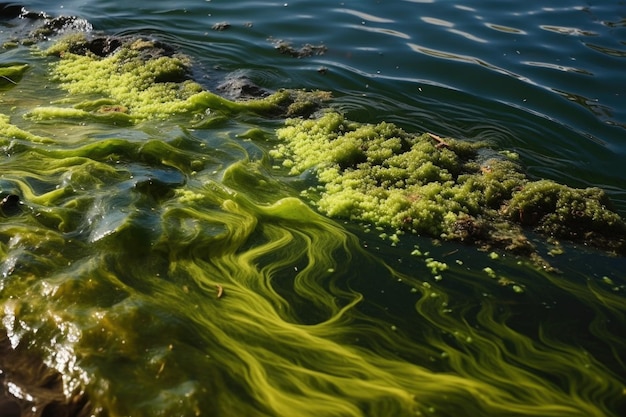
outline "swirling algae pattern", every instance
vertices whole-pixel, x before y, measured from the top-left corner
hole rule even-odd
[[[207,146],[184,129],[168,140],[107,137],[86,133],[81,141],[69,145],[59,138],[38,136],[9,123],[6,117],[0,142],[3,152],[0,164],[2,194],[20,195],[18,212],[3,211],[0,221],[0,295],[2,323],[13,346],[26,346],[62,374],[66,393],[87,392],[96,415],[109,416],[416,416],[617,416],[624,403],[625,341],[614,331],[626,322],[623,291],[518,265],[528,276],[524,295],[507,292],[482,273],[458,267],[453,272],[459,288],[443,282],[429,282],[423,274],[389,266],[383,258],[364,248],[359,238],[342,224],[318,214],[297,197],[297,190],[273,176],[268,155],[255,159],[240,142],[232,162],[218,175],[214,174],[224,150]],[[588,311],[590,346],[601,345],[601,358],[553,329],[554,321],[535,317],[510,300],[537,300],[556,295]],[[404,314],[382,311],[365,288],[373,281],[395,291]],[[514,319],[516,314],[529,314],[528,320]]]

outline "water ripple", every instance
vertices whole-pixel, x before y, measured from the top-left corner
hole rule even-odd
[[[557,26],[549,25],[540,25],[539,27],[544,30],[555,32],[561,34],[569,35],[574,36],[596,36],[600,35],[596,32],[570,27]]]
[[[394,23],[395,21],[390,19],[379,17],[360,11],[349,9],[334,9],[336,11],[353,15],[363,20],[378,23]]]
[[[521,62],[527,65],[546,68],[558,70],[560,71],[576,73],[584,75],[593,76],[594,74],[587,70],[579,68],[567,66],[535,61],[523,61]]]
[[[535,85],[530,79],[521,75],[508,70],[502,67],[494,65],[486,61],[476,57],[444,51],[429,48],[412,43],[406,43],[410,48],[416,52],[438,58],[476,64],[489,69]]]
[[[602,46],[586,42],[585,45],[591,49],[602,53],[610,56],[617,57],[621,58],[626,57],[626,50],[620,50],[612,48],[606,47],[608,46]]]
[[[490,23],[485,23],[486,26],[491,29],[501,32],[515,34],[520,34],[525,35],[528,33],[527,32],[521,29],[516,28],[508,26]]]
[[[411,39],[410,35],[391,29],[378,27],[374,27],[363,25],[350,25],[349,28],[357,29],[363,31],[383,34],[401,38],[406,39]],[[372,48],[372,50],[376,50],[378,48]]]
[[[448,32],[456,34],[465,37],[466,39],[486,44],[487,40],[478,37],[472,34],[455,28],[455,24],[449,21],[437,18],[422,16],[420,19],[425,22],[436,26],[445,27]]]

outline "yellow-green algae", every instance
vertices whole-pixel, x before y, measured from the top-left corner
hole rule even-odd
[[[66,36],[44,52],[48,55],[59,56],[59,60],[51,65],[52,77],[71,95],[63,102],[64,106],[43,106],[32,109],[28,116],[37,120],[60,118],[80,119],[107,118],[122,122],[134,122],[149,119],[164,119],[181,114],[202,113],[211,110],[230,112],[254,112],[272,116],[281,115],[293,116],[310,113],[318,108],[320,102],[328,99],[328,93],[293,90],[282,90],[263,98],[240,101],[231,101],[206,90],[189,76],[190,68],[189,58],[185,55],[164,53],[155,41],[133,37],[116,39],[116,49],[105,54],[100,51],[92,52],[95,48],[84,33]]]
[[[608,199],[602,190],[596,188],[576,189],[548,180],[532,181],[524,175],[516,160],[508,154],[496,154],[483,144],[438,137],[430,134],[411,134],[389,123],[363,124],[350,121],[337,112],[327,112],[317,119],[288,119],[287,126],[278,130],[276,135],[283,141],[270,154],[281,161],[293,176],[312,170],[321,185],[306,192],[321,212],[332,217],[340,217],[446,239],[504,246],[508,249],[530,253],[533,249],[520,225],[528,225],[550,236],[581,241],[624,254],[626,250],[626,224],[618,214],[610,210]]]
[[[16,139],[40,143],[51,142],[51,140],[41,136],[33,134],[22,129],[18,127],[11,123],[9,116],[4,114],[0,114],[0,143],[5,145]]]
[[[16,85],[21,79],[29,67],[27,64],[17,64],[13,65],[0,65],[0,90],[11,88]]]
[[[473,416],[609,416],[612,398],[618,400],[623,386],[599,363],[582,350],[545,335],[538,342],[508,326],[498,299],[482,299],[478,314],[454,303],[468,294],[419,284],[419,280],[392,270],[360,250],[358,241],[336,224],[313,212],[297,198],[285,197],[272,204],[256,204],[238,192],[206,178],[188,184],[172,183],[158,206],[145,188],[127,188],[128,168],[107,163],[105,148],[141,162],[131,143],[106,142],[70,150],[39,152],[42,178],[60,181],[66,176],[61,167],[74,171],[72,192],[38,206],[23,198],[34,210],[0,223],[0,245],[3,262],[3,303],[3,323],[14,343],[31,344],[64,376],[67,392],[87,391],[98,415],[265,416]],[[412,320],[391,325],[360,310],[364,295],[350,288],[360,281],[349,271],[356,264],[374,274],[370,277],[419,289]],[[620,312],[619,297],[596,287],[597,296]],[[45,221],[48,206],[66,226]],[[14,172],[20,161],[2,161],[3,172]],[[475,292],[493,291],[475,276]],[[93,231],[108,221],[107,232],[94,239]],[[23,177],[18,171],[5,179],[16,181]],[[198,157],[190,152],[182,152],[189,161]],[[245,163],[232,168],[245,171]],[[232,172],[230,178],[248,176]],[[218,285],[224,293],[218,298]],[[575,368],[576,378],[568,376]]]
[[[151,137],[143,141],[132,137],[131,127],[102,132],[100,118],[85,117],[81,141],[36,135],[3,116],[0,125],[0,190],[18,210],[0,211],[0,319],[12,344],[43,358],[47,365],[61,373],[65,394],[86,393],[97,417],[208,416],[284,417],[478,416],[619,417],[623,408],[626,341],[619,334],[626,320],[626,304],[619,274],[612,286],[579,276],[573,269],[567,279],[523,266],[507,271],[507,265],[484,255],[479,269],[469,270],[470,262],[443,264],[446,254],[424,253],[428,261],[393,268],[339,224],[308,208],[291,185],[277,181],[261,151],[230,137],[225,143],[238,150],[229,154],[211,131],[203,139],[184,129],[169,138]],[[370,153],[359,132],[372,139],[371,159],[378,163],[377,178],[389,187],[399,182],[431,183],[444,190],[470,172],[501,179],[483,183],[484,197],[461,187],[462,201],[438,199],[458,221],[461,208],[476,219],[466,223],[467,239],[481,240],[469,226],[478,227],[476,214],[481,202],[509,201],[504,214],[530,221],[533,213],[550,213],[568,199],[566,187],[536,206],[513,200],[518,183],[531,184],[508,159],[475,159],[480,146],[466,143],[410,135],[389,124],[361,125],[328,115],[345,134],[338,134],[311,120],[308,132],[339,140],[343,150],[334,156],[342,163],[324,159],[335,143],[309,141],[294,120],[285,132],[299,133],[315,164],[307,167],[297,155],[288,162],[294,173],[335,164],[337,173],[348,171]],[[137,121],[134,104],[94,91],[67,98],[77,110],[94,113],[103,106]],[[484,275],[508,276],[518,272],[521,294]],[[431,165],[403,166],[401,150],[416,156],[430,155]],[[396,182],[385,169],[396,153],[400,155],[393,166]],[[431,204],[434,220],[450,216]],[[250,111],[226,100],[227,111]],[[431,274],[444,271],[447,279],[431,282]],[[401,218],[403,229],[420,227]],[[284,148],[274,156],[291,155],[292,149]],[[195,96],[203,107],[210,96]],[[32,413],[47,412],[33,403]],[[378,144],[380,132],[390,137]]]

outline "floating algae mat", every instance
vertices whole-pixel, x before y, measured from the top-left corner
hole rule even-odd
[[[284,159],[282,165],[290,168],[290,174],[299,174],[313,169],[322,185],[308,190],[320,211],[332,217],[340,217],[440,238],[502,246],[511,251],[533,252],[532,246],[524,234],[522,226],[531,227],[552,237],[583,241],[589,245],[602,246],[626,255],[626,223],[618,214],[610,210],[610,202],[601,189],[576,189],[547,180],[529,181],[516,162],[518,155],[506,151],[498,153],[483,144],[444,139],[432,134],[414,135],[406,132],[389,123],[372,125],[350,122],[334,111],[314,120],[295,119],[287,121],[287,127],[278,130],[278,137],[287,142],[271,153],[276,157]]]
[[[620,416],[626,408],[626,340],[620,336],[626,322],[626,285],[623,274],[624,224],[599,189],[578,190],[551,181],[527,179],[514,156],[480,144],[408,133],[390,124],[356,124],[335,111],[316,112],[330,96],[321,92],[283,91],[248,100],[228,100],[204,89],[190,76],[190,60],[157,41],[138,37],[89,37],[79,33],[50,46],[14,46],[1,96],[4,112],[0,120],[0,312],[3,331],[0,335],[0,411],[10,415],[161,416],[357,416]],[[556,244],[554,239],[565,239],[564,254],[551,260],[562,274],[538,266],[532,260]],[[607,252],[580,250],[582,241]],[[591,268],[587,258],[604,267],[600,272]],[[394,239],[378,238],[383,231]]]

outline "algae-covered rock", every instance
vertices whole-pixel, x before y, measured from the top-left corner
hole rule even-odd
[[[548,236],[567,239],[605,248],[621,253],[626,252],[626,225],[620,216],[610,210],[607,196],[599,188],[577,189],[545,180],[533,181],[526,177],[513,154],[496,152],[483,143],[453,140],[430,134],[417,135],[409,133],[390,123],[364,124],[349,121],[336,112],[329,112],[317,119],[291,119],[276,135],[283,141],[270,154],[280,160],[292,176],[314,171],[320,185],[305,191],[320,211],[332,217],[339,217],[451,240],[501,246],[509,250],[530,254],[536,251],[522,228],[527,225]]]
[[[597,242],[602,242],[612,239],[623,240],[626,235],[626,230],[623,219],[619,215],[608,208],[611,204],[605,193],[599,188],[576,189],[548,180],[542,180],[527,183],[524,188],[515,193],[512,197],[506,212],[512,218],[525,225],[531,226],[548,235],[574,240]]]
[[[45,52],[49,55],[60,57],[52,66],[52,76],[70,95],[62,104],[73,104],[72,108],[44,107],[32,112],[27,116],[36,119],[90,117],[86,112],[101,119],[105,116],[115,121],[134,122],[149,119],[163,119],[182,114],[204,114],[208,109],[227,113],[252,112],[270,116],[285,116],[308,115],[318,109],[321,102],[328,98],[328,93],[284,90],[263,97],[239,101],[233,101],[208,91],[192,79],[190,59],[173,48],[159,41],[135,36],[89,38],[82,32],[63,37]],[[102,106],[92,105],[101,102]]]
[[[71,96],[89,98],[91,100],[108,98],[107,107],[114,106],[127,109],[128,114],[134,119],[163,118],[176,114],[188,112],[193,109],[193,105],[188,99],[195,94],[202,92],[202,87],[189,79],[189,63],[184,56],[172,55],[157,42],[152,42],[142,39],[126,38],[90,41],[82,34],[76,34],[62,40],[47,50],[48,54],[57,55],[61,58],[53,67],[53,76]],[[34,117],[43,118],[48,116],[47,112],[41,111],[37,114],[30,114]],[[96,112],[103,111],[100,107]]]

